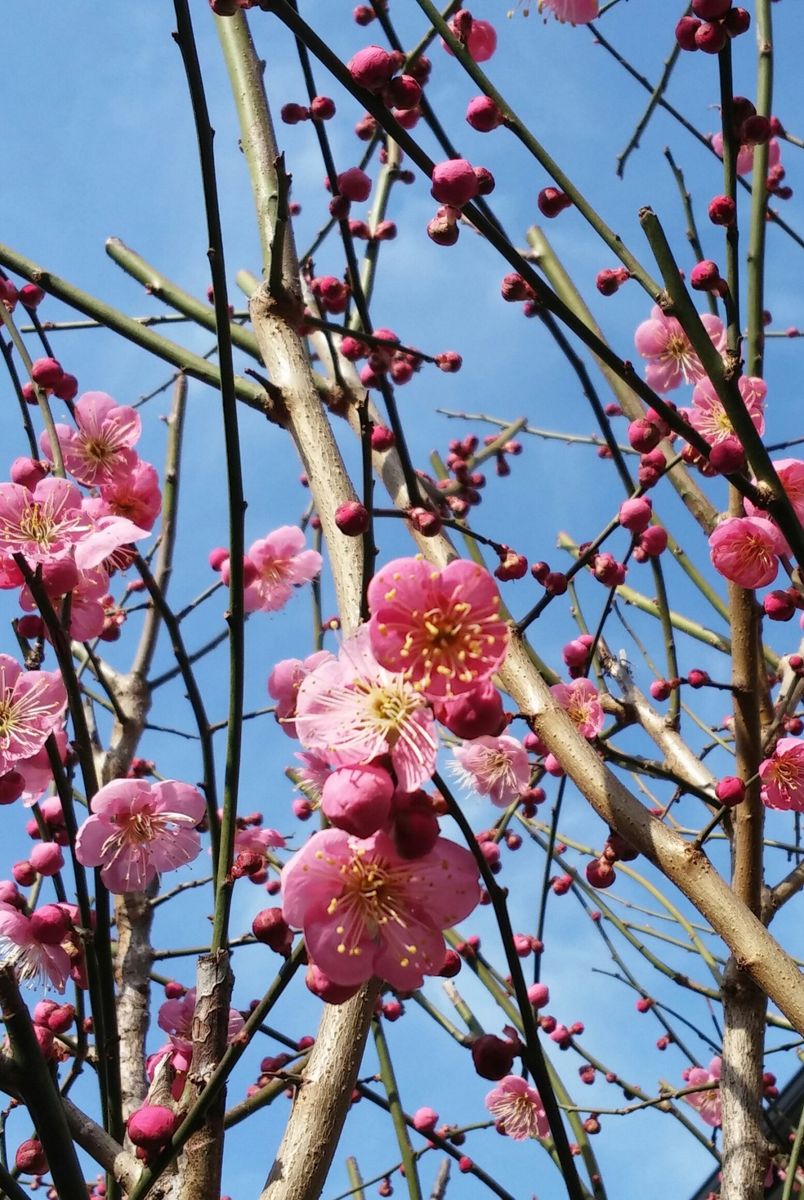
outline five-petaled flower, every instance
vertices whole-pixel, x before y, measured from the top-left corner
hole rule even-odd
[[[372,651],[368,627],[362,626],[355,635],[344,642],[337,659],[330,656],[316,666],[302,681],[297,694],[295,724],[298,738],[306,748],[325,752],[333,765],[350,765],[364,762],[389,753],[400,788],[405,792],[413,791],[428,781],[435,767],[437,744],[432,711],[421,693],[400,674],[389,671],[378,663]]]
[[[10,656],[0,653],[0,773],[5,773],[21,760],[29,759],[42,748],[49,735],[60,728],[67,701],[66,689],[59,673],[44,671],[26,671]]]
[[[691,408],[684,410],[691,424],[712,446],[735,436],[733,426],[713,385],[707,377],[698,381],[693,391]],[[767,387],[763,379],[742,375],[738,380],[738,387],[745,406],[758,433],[762,435],[764,431],[764,405]]]
[[[685,332],[676,318],[666,315],[659,306],[653,306],[650,318],[639,325],[635,334],[635,345],[641,356],[647,360],[646,377],[648,384],[658,392],[666,392],[679,386],[682,382],[694,383],[704,377],[705,371]],[[717,350],[721,353],[725,348],[725,331],[722,321],[712,314],[706,313],[701,316],[701,320]]]
[[[804,812],[804,741],[794,738],[780,738],[776,745],[772,756],[761,763],[759,767],[759,774],[762,781],[762,798],[767,807],[777,809]]]
[[[528,787],[530,780],[530,769],[527,752],[521,742],[508,735],[496,736],[484,736],[465,741],[454,749],[455,761],[452,765],[452,770],[463,786],[471,787],[481,795],[488,795],[495,805],[506,806],[523,793]]]
[[[56,425],[55,430],[62,453],[65,469],[80,483],[89,487],[105,484],[132,471],[137,462],[137,455],[132,449],[141,435],[141,421],[135,409],[117,404],[113,398],[102,392],[88,392],[80,397],[75,406],[76,429],[65,425]],[[53,455],[49,434],[45,430],[40,437],[40,445],[44,454],[52,461]]]
[[[309,957],[337,984],[354,987],[376,975],[403,991],[420,987],[424,976],[438,973],[444,964],[445,946],[441,931],[470,915],[480,898],[476,863],[468,850],[440,837],[431,852],[415,859],[402,859],[390,837],[382,831],[362,840],[336,828],[316,832],[282,870],[283,914],[289,925],[303,930]]]
[[[296,526],[283,526],[254,542],[249,549],[245,558],[246,580],[244,599],[246,612],[280,610],[290,598],[294,588],[312,581],[321,571],[322,557],[317,551],[305,548],[304,532]],[[229,560],[225,559],[221,565],[221,576],[226,585],[229,581]]]
[[[107,784],[96,793],[91,802],[92,815],[81,825],[76,838],[76,856],[84,866],[100,867],[102,879],[108,890],[116,894],[142,890],[161,872],[175,869],[194,860],[200,851],[200,840],[197,828],[205,813],[205,801],[196,789],[185,783],[169,780],[152,785],[137,779],[120,779]]]
[[[711,1060],[708,1069],[697,1067],[688,1068],[682,1073],[688,1085],[708,1085],[706,1090],[691,1093],[684,1096],[685,1101],[697,1110],[705,1123],[714,1128],[720,1127],[722,1120],[721,1095],[719,1086],[721,1074],[721,1057],[717,1056]]]
[[[603,712],[598,691],[592,682],[585,677],[581,677],[568,684],[557,684],[552,686],[550,690],[557,703],[562,707],[578,730],[585,738],[594,738],[601,730],[603,723]]]
[[[709,537],[710,554],[713,565],[728,580],[744,588],[753,589],[768,585],[776,578],[779,566],[779,556],[786,553],[788,548],[783,536],[774,523],[765,516],[729,517],[716,527]]]
[[[494,1118],[499,1132],[516,1140],[524,1140],[531,1137],[544,1138],[549,1136],[549,1126],[539,1093],[520,1077],[509,1075],[500,1080],[499,1084],[485,1096],[485,1106]]]
[[[69,922],[65,915],[63,927],[52,932],[52,924],[39,926],[38,922],[7,902],[0,902],[0,962],[9,963],[13,966],[20,982],[29,987],[53,985],[58,992],[63,992],[65,983],[70,974],[71,964],[70,957],[62,945]]]
[[[403,672],[424,695],[438,700],[469,692],[491,676],[505,657],[509,635],[508,627],[500,614],[500,597],[492,576],[480,565],[461,560],[453,561],[440,571],[417,558],[402,558],[391,561],[374,576],[368,590],[371,644],[378,661],[389,670]]]

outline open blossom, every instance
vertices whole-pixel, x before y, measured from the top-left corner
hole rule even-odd
[[[532,1137],[545,1138],[549,1136],[549,1126],[541,1099],[538,1092],[519,1076],[508,1075],[500,1080],[499,1084],[485,1096],[484,1104],[493,1117],[499,1131],[515,1140],[524,1140]]]
[[[142,890],[161,872],[175,869],[194,860],[200,851],[200,839],[196,827],[205,815],[205,802],[200,793],[188,784],[170,780],[151,785],[142,780],[122,779],[107,784],[96,793],[91,802],[92,815],[81,825],[76,838],[76,857],[85,866],[101,868],[101,876],[107,888],[114,894]]]
[[[157,472],[153,465],[138,458],[132,468],[124,474],[117,475],[100,485],[100,495],[84,502],[84,508],[95,518],[105,515],[127,518],[140,528],[147,531],[151,530],[161,510],[161,495]]]
[[[342,645],[338,658],[329,657],[302,679],[297,695],[295,724],[299,739],[306,748],[325,752],[332,765],[342,766],[362,763],[384,754],[389,754],[401,791],[412,792],[429,780],[435,767],[437,744],[433,713],[421,693],[400,674],[392,672],[379,664],[373,652],[368,627],[364,625]]]
[[[804,461],[795,459],[782,459],[773,461],[772,465],[776,471],[782,486],[789,499],[799,521],[804,523]],[[765,512],[746,499],[744,503],[748,515],[761,517],[765,516]]]
[[[581,734],[587,738],[593,738],[599,733],[603,725],[604,716],[600,701],[599,693],[592,682],[586,678],[579,678],[568,684],[555,684],[550,690],[555,700],[565,711]]]
[[[721,1098],[719,1084],[721,1073],[721,1057],[717,1056],[711,1060],[708,1069],[697,1067],[688,1068],[682,1073],[688,1085],[710,1085],[706,1090],[684,1096],[685,1101],[697,1110],[705,1123],[714,1128],[720,1127],[722,1121]]]
[[[246,554],[247,580],[244,595],[245,611],[278,611],[287,603],[295,587],[312,581],[321,571],[322,557],[316,550],[305,549],[304,533],[296,526],[283,526],[253,543]],[[229,560],[225,559],[221,566],[221,575],[224,583],[229,584]]]
[[[438,570],[417,558],[402,558],[391,561],[374,576],[368,590],[371,644],[379,662],[392,671],[404,672],[418,690],[433,699],[449,698],[470,691],[493,674],[505,656],[510,631],[500,614],[500,597],[493,578],[482,566],[459,559]]]
[[[71,965],[68,953],[58,941],[53,945],[45,930],[40,930],[33,919],[8,903],[0,902],[0,962],[12,964],[20,981],[31,988],[50,984],[63,993],[65,981],[69,977]],[[41,940],[44,932],[46,940]]]
[[[736,160],[736,172],[741,175],[751,172],[753,168],[754,145],[750,143],[742,143],[739,147]],[[779,141],[775,138],[771,138],[768,143],[768,170],[780,163],[781,155]],[[715,153],[722,159],[723,155],[723,139],[721,131],[711,134],[709,139]]]
[[[770,808],[785,810],[804,811],[804,741],[789,737],[780,739],[776,744],[773,755],[760,764],[759,773],[762,783],[762,800]]]
[[[0,773],[5,773],[21,760],[29,759],[41,749],[50,734],[60,727],[67,702],[66,691],[59,672],[37,671],[26,671],[10,656],[0,653]]]
[[[282,870],[283,914],[289,925],[303,930],[309,956],[334,983],[350,986],[357,985],[376,975],[403,991],[421,987],[424,975],[439,973],[446,951],[441,931],[470,915],[480,899],[476,863],[468,850],[440,837],[430,852],[414,860],[400,857],[390,837],[382,831],[362,840],[335,828],[316,833]]]
[[[752,589],[770,584],[777,576],[779,565],[779,556],[787,552],[787,545],[781,533],[772,521],[763,516],[740,517],[728,518],[719,524],[709,537],[710,556],[714,566],[725,578],[742,587]]]
[[[599,0],[539,0],[539,11],[547,10],[561,22],[569,22],[575,25],[586,23],[597,18],[599,10]]]
[[[653,306],[650,318],[639,325],[635,334],[635,345],[641,356],[647,360],[646,380],[650,386],[660,393],[674,389],[683,382],[694,383],[703,378],[705,371],[685,332],[676,318],[666,315],[659,306]],[[725,347],[725,331],[722,321],[712,314],[704,313],[701,319],[714,345],[721,354]]]
[[[157,1019],[158,1026],[169,1035],[172,1045],[177,1049],[182,1050],[191,1058],[192,1052],[192,1022],[196,1004],[196,988],[190,988],[182,997],[167,1000],[160,1006]],[[230,1007],[227,1034],[227,1042],[232,1043],[242,1030],[245,1022],[240,1012]]]
[[[243,829],[238,829],[235,834],[234,847],[234,856],[243,853],[250,853],[265,857],[268,850],[285,848],[285,837],[274,829],[250,826]]]
[[[76,403],[74,412],[77,428],[59,424],[55,427],[66,470],[83,485],[91,487],[106,483],[119,476],[129,473],[137,461],[137,455],[132,449],[141,435],[141,421],[135,409],[117,404],[113,398],[102,392],[86,392]],[[53,462],[53,455],[49,435],[45,430],[40,437],[40,445],[45,456]]]
[[[691,424],[712,446],[735,436],[735,430],[709,378],[702,378],[693,389],[692,408],[684,410]],[[764,380],[755,377],[741,376],[738,380],[738,388],[755,428],[760,435],[765,432],[764,405],[767,388]]]
[[[71,638],[82,641],[90,640],[100,635],[105,625],[105,612],[102,601],[109,591],[109,576],[102,566],[98,566],[86,571],[79,571],[72,558],[65,558],[42,567],[42,585],[55,609],[59,611],[61,600],[69,593],[69,633]],[[19,601],[23,611],[31,613],[39,611],[29,588],[26,584],[21,590]],[[50,637],[45,627],[45,637]]]
[[[472,788],[481,795],[488,795],[495,805],[506,806],[528,788],[530,780],[530,769],[527,752],[521,742],[507,734],[498,737],[484,736],[464,742],[454,750],[455,760],[453,771],[463,785]]]

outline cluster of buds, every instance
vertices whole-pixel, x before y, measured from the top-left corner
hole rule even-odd
[[[388,51],[376,45],[371,45],[360,50],[347,62],[347,69],[356,83],[367,91],[376,96],[391,110],[393,116],[406,128],[411,128],[418,119],[423,84],[429,76],[430,64],[424,57],[411,67],[410,73],[399,74],[405,63],[405,55],[398,51]]]
[[[710,54],[718,54],[726,45],[728,40],[744,34],[750,26],[750,14],[745,8],[732,6],[732,0],[693,0],[692,7],[693,15],[682,17],[676,25],[675,34],[677,42],[681,49],[688,51],[702,50]]]
[[[51,357],[44,357],[34,361],[31,368],[31,382],[27,382],[22,385],[22,393],[25,400],[32,405],[37,405],[37,388],[68,403],[74,399],[78,392],[78,382],[75,376],[64,371],[59,361]]]
[[[427,227],[428,236],[439,245],[454,245],[459,235],[459,224],[462,208],[476,197],[490,194],[495,188],[494,176],[484,167],[475,167],[466,159],[457,158],[446,160],[434,166],[431,175],[431,195],[441,205]]]
[[[479,505],[482,500],[481,491],[486,485],[486,478],[483,473],[472,470],[474,455],[480,440],[474,435],[469,435],[463,439],[453,439],[449,444],[449,452],[444,465],[454,478],[440,481],[437,486],[442,490],[449,489],[450,493],[446,498],[446,504],[455,517],[462,518],[466,516],[471,507]]]
[[[380,340],[368,343],[353,335],[348,335],[341,340],[341,354],[352,363],[367,359],[360,371],[360,382],[367,388],[378,388],[387,374],[396,385],[407,384],[421,368],[424,359],[412,349],[401,349],[399,336],[390,329],[380,328],[375,331],[374,338]]]
[[[321,276],[310,279],[310,288],[321,309],[326,313],[336,315],[344,313],[348,303],[351,290],[347,283],[333,276]]]
[[[501,283],[501,296],[506,303],[523,302],[523,314],[528,317],[534,316],[538,310],[539,304],[533,287],[518,273],[512,272],[505,276]]]
[[[569,642],[563,647],[562,656],[567,667],[570,678],[579,678],[586,674],[594,641],[593,635],[581,633],[578,637]]]
[[[500,447],[495,453],[495,469],[498,477],[508,477],[512,471],[508,460],[509,456],[517,456],[522,453],[523,447],[521,442],[514,440],[509,440]],[[488,447],[497,440],[493,435],[487,435],[484,439],[484,445]]]
[[[627,567],[624,563],[620,562],[609,552],[595,553],[588,562],[588,567],[596,579],[607,588],[619,587],[624,583],[627,573]],[[585,548],[582,544],[579,548],[581,553],[585,553]]]
[[[708,292],[721,296],[725,295],[728,289],[727,283],[721,276],[717,264],[712,260],[701,260],[695,264],[690,274],[690,285],[693,290]]]
[[[29,283],[18,289],[10,279],[0,276],[0,301],[9,314],[13,312],[18,302],[30,312],[34,311],[44,299],[45,293],[43,289],[35,284]]]
[[[329,120],[335,115],[336,109],[334,101],[330,97],[322,96],[316,96],[311,101],[309,107],[291,101],[282,106],[280,113],[282,121],[287,124],[294,125],[307,120],[317,120],[324,121]]]
[[[548,594],[558,596],[566,593],[568,585],[566,573],[551,570],[550,565],[546,562],[541,560],[531,565],[531,573],[536,582],[540,584]]]
[[[616,872],[613,865],[618,861],[627,862],[635,860],[638,856],[638,852],[619,834],[610,828],[609,836],[599,857],[591,861],[587,864],[585,872],[587,880],[591,886],[601,890],[612,886],[616,879]]]

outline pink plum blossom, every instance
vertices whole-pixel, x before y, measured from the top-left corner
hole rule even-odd
[[[787,495],[799,521],[804,523],[804,461],[793,459],[783,459],[772,462],[784,490]],[[765,515],[764,510],[758,508],[750,501],[746,499],[744,503],[748,515],[761,517]]]
[[[182,997],[167,1000],[160,1006],[157,1019],[158,1026],[169,1035],[171,1043],[175,1048],[184,1051],[190,1058],[192,1054],[192,1024],[196,1003],[196,988],[190,988]],[[245,1022],[240,1012],[230,1007],[227,1034],[227,1042],[232,1043],[242,1030]]]
[[[283,914],[289,925],[303,930],[309,956],[335,984],[356,985],[376,975],[403,991],[420,987],[424,976],[438,973],[444,963],[445,947],[441,931],[470,915],[480,899],[476,864],[468,850],[440,837],[431,852],[414,860],[401,858],[389,836],[382,831],[360,840],[339,829],[326,829],[315,834],[282,870]]]
[[[581,734],[587,738],[594,738],[601,730],[604,720],[599,694],[593,683],[586,678],[578,678],[570,683],[553,685],[550,690],[555,700],[565,711]]]
[[[711,1086],[706,1090],[684,1096],[685,1101],[697,1110],[704,1123],[714,1128],[720,1127],[722,1119],[720,1086]],[[721,1074],[721,1057],[717,1056],[711,1060],[708,1069],[697,1067],[688,1068],[682,1073],[688,1085],[719,1085]]]
[[[738,174],[743,175],[751,172],[753,168],[753,160],[754,144],[744,143],[739,146],[736,162],[736,170]],[[768,161],[767,165],[769,170],[779,164],[781,157],[780,144],[776,138],[771,138],[768,143]],[[722,159],[723,155],[723,139],[721,131],[710,135],[710,142],[715,153]]]
[[[493,1116],[499,1132],[515,1140],[524,1140],[532,1137],[545,1138],[549,1136],[549,1125],[539,1093],[522,1078],[518,1076],[508,1075],[500,1080],[497,1086],[488,1093],[484,1101],[485,1106]]]
[[[321,663],[303,679],[298,691],[295,723],[299,739],[306,748],[326,753],[331,765],[343,766],[361,763],[388,753],[402,791],[411,792],[428,781],[435,767],[437,742],[432,711],[421,693],[403,676],[380,665],[374,655],[368,626],[364,626],[343,643],[337,659],[331,657]]]
[[[69,633],[71,638],[82,641],[90,640],[100,635],[105,626],[105,611],[102,602],[109,590],[109,576],[101,565],[86,571],[79,571],[74,561],[69,557],[46,565],[42,569],[42,586],[58,612],[62,598],[70,594],[69,619]],[[32,613],[37,611],[37,605],[27,585],[21,591],[19,602],[23,611]],[[50,637],[45,627],[45,637]]]
[[[789,737],[778,740],[772,756],[760,763],[759,774],[762,781],[762,798],[767,807],[783,810],[804,811],[804,741]]]
[[[530,769],[527,752],[520,741],[508,735],[496,736],[483,736],[463,743],[454,750],[455,760],[453,772],[465,787],[471,787],[481,795],[488,795],[494,804],[503,807],[512,802],[528,788],[530,781]]]
[[[49,735],[61,726],[67,702],[66,691],[59,672],[37,671],[26,671],[10,656],[0,653],[0,773],[4,773],[23,760],[29,759],[42,749]]]
[[[13,770],[21,775],[24,781],[22,797],[24,807],[31,807],[42,795],[54,780],[47,751],[44,745],[29,758],[21,759],[14,763]],[[63,765],[67,760],[68,746],[66,730],[61,725],[53,729],[52,733],[59,758]]]
[[[500,598],[494,579],[481,565],[457,559],[440,570],[417,558],[399,558],[387,564],[373,577],[368,590],[371,644],[379,662],[390,670],[402,672],[424,695],[434,699],[451,698],[472,690],[490,677],[504,659],[510,632],[500,613]]]
[[[691,408],[684,410],[692,426],[713,446],[735,436],[735,431],[711,381],[707,377],[699,380],[693,391]],[[738,388],[755,428],[760,435],[765,432],[764,405],[767,388],[764,380],[755,377],[741,376],[738,380]]]
[[[76,403],[74,413],[77,429],[62,424],[55,427],[66,470],[80,483],[88,487],[101,485],[130,472],[138,459],[133,449],[141,434],[141,421],[135,409],[117,404],[110,396],[102,392],[86,392]],[[46,457],[54,461],[49,435],[46,430],[40,437],[40,446]]]
[[[0,962],[12,964],[20,981],[27,986],[34,987],[50,984],[63,993],[65,981],[69,977],[71,965],[68,953],[58,942],[52,945],[49,937],[43,942],[41,935],[37,936],[37,927],[33,919],[6,902],[0,902]]]
[[[135,464],[126,474],[118,475],[101,484],[100,495],[84,503],[85,509],[95,518],[102,516],[126,517],[142,530],[151,531],[160,512],[162,502],[157,470],[151,464],[137,457]]]
[[[659,306],[653,306],[650,318],[639,325],[635,334],[635,345],[641,356],[647,360],[646,379],[649,385],[660,393],[674,389],[682,383],[694,383],[703,378],[705,371],[685,332],[676,318],[666,315]],[[704,313],[701,320],[717,350],[722,353],[725,348],[725,331],[722,321],[712,314]]]
[[[296,526],[283,526],[253,543],[246,555],[249,572],[254,576],[244,589],[245,611],[279,611],[291,597],[294,588],[312,581],[321,572],[322,556],[315,550],[305,549],[304,533]],[[229,558],[221,563],[221,574],[224,584],[229,584]]]
[[[49,563],[66,556],[92,532],[92,522],[81,507],[82,496],[75,487],[66,480],[49,476],[39,482],[32,491],[22,485],[11,483],[0,483],[0,552],[8,555],[21,554],[31,565]]]
[[[599,0],[539,0],[539,11],[547,10],[557,19],[562,22],[568,22],[574,25],[584,24],[597,18],[599,10]]]
[[[324,662],[334,660],[334,656],[327,651],[319,651],[302,660],[293,658],[282,660],[275,665],[268,678],[267,687],[268,693],[276,702],[275,716],[282,729],[288,736],[296,738],[295,714],[298,690],[303,680],[311,671]]]
[[[779,566],[779,556],[787,552],[786,542],[777,527],[766,517],[753,516],[741,518],[735,517],[728,518],[719,524],[709,537],[710,556],[714,566],[726,579],[744,588],[754,589],[769,584],[776,578]]]
[[[92,815],[81,825],[76,838],[76,856],[84,866],[100,867],[103,882],[110,891],[117,894],[142,890],[161,872],[175,869],[194,860],[200,851],[200,839],[196,827],[205,815],[205,802],[200,793],[188,784],[170,780],[152,784],[136,779],[119,779],[111,782],[99,790],[91,800]]]
[[[235,834],[234,847],[234,857],[241,853],[248,853],[255,854],[265,857],[268,850],[285,848],[285,838],[276,830],[269,828],[255,828],[250,826],[243,829],[238,829]]]

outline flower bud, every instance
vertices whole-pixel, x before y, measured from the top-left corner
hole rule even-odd
[[[345,535],[351,537],[360,536],[368,530],[370,523],[370,516],[365,506],[357,500],[345,502],[338,507],[335,513],[335,523],[338,529]]]
[[[459,209],[478,194],[478,180],[470,163],[464,159],[450,159],[434,166],[431,177],[432,182],[431,195],[440,203]]]
[[[292,948],[293,934],[283,916],[281,908],[266,908],[257,913],[252,922],[252,933],[257,940],[284,957],[288,957]]]
[[[715,794],[719,802],[723,805],[730,808],[735,806],[742,802],[745,797],[746,790],[745,783],[737,777],[729,776],[720,779],[715,788]]]
[[[172,1136],[176,1123],[176,1118],[172,1110],[164,1106],[146,1104],[133,1112],[128,1120],[127,1127],[128,1136],[133,1144],[153,1151],[165,1144]]]
[[[539,192],[537,199],[537,206],[544,217],[552,219],[556,217],[565,209],[573,205],[569,196],[556,187],[546,187]]]
[[[372,92],[380,92],[395,73],[396,65],[394,57],[382,47],[371,45],[357,52],[347,63],[347,69],[356,83]]]
[[[471,1048],[472,1057],[476,1072],[483,1078],[496,1081],[501,1079],[510,1074],[514,1059],[519,1051],[515,1042],[501,1039],[494,1035],[484,1034],[477,1037],[473,1042]]]
[[[470,100],[466,113],[466,120],[475,131],[486,133],[495,130],[504,120],[503,114],[495,102],[489,97],[481,95]]]

